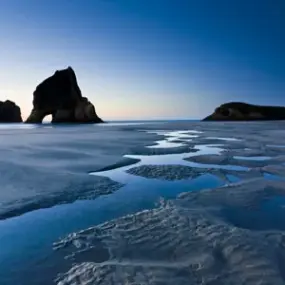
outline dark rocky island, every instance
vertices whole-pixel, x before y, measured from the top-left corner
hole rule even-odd
[[[215,109],[214,113],[204,119],[203,121],[249,121],[270,120],[285,120],[285,107],[265,106],[254,105],[245,103],[237,102],[233,102],[224,104]]]
[[[36,87],[36,89],[33,94],[33,109],[30,115],[26,121],[26,123],[41,123],[45,116],[52,115],[52,123],[99,123],[104,122],[97,115],[93,104],[85,97],[83,97],[77,82],[76,76],[74,70],[70,67],[66,68],[68,69],[58,70],[50,77],[46,79]]]
[[[15,104],[14,102],[8,100],[4,101],[5,102],[0,101],[0,123],[17,123],[22,122],[21,112],[20,107]]]

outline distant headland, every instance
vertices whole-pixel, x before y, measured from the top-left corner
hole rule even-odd
[[[285,120],[285,107],[271,106],[265,106],[255,105],[239,102],[232,102],[224,104],[215,109],[215,110],[212,114],[202,120],[205,121],[254,121],[269,120],[267,121],[274,120]]]
[[[42,122],[45,116],[52,115],[52,123],[101,123],[104,121],[99,117],[97,116],[94,105],[85,97],[83,97],[80,88],[79,88],[74,70],[70,67],[66,68],[68,69],[58,70],[50,77],[46,79],[37,86],[33,94],[33,108],[26,122],[27,123],[34,123],[38,124]],[[22,122],[20,107],[13,102],[8,100],[4,102],[0,102],[0,123],[17,123]]]

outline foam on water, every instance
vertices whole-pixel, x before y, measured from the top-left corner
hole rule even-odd
[[[260,161],[264,161],[272,159],[270,158],[272,157],[264,156],[249,157],[241,156],[235,156],[232,158],[239,160],[245,160]]]
[[[0,130],[8,130],[25,129],[31,129],[39,127],[37,126],[39,125],[33,124],[26,124],[18,123],[6,124],[0,123]]]
[[[227,141],[241,141],[241,139],[234,138],[230,138],[216,137],[209,137],[206,139],[213,139]]]
[[[270,144],[272,145],[267,145],[268,147],[279,148],[285,148],[285,145],[278,145]]]

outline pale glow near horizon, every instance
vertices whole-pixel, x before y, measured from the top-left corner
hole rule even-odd
[[[153,119],[198,118],[202,117],[198,103],[197,96],[192,96],[191,109],[181,108],[181,100],[177,100],[176,96],[172,96],[165,90],[163,85],[151,88],[152,81],[147,89],[145,85],[140,86],[138,82],[129,83],[123,80],[107,79],[97,75],[91,76],[81,68],[77,74],[76,70],[78,83],[83,95],[89,99],[94,105],[99,116],[106,120],[126,120]],[[0,101],[11,100],[20,106],[23,120],[28,117],[32,109],[33,93],[37,85],[45,79],[53,74],[55,70],[51,68],[46,68],[36,69],[36,65],[34,73],[32,67],[28,69],[14,69],[10,67],[5,70],[5,74],[0,71],[0,77],[4,78],[0,91]],[[60,65],[57,69],[67,68],[65,65]],[[128,88],[133,89],[127,92]],[[184,103],[187,107],[187,102]]]
[[[175,102],[172,102],[171,106],[169,105],[164,105],[159,108],[157,107],[158,103],[154,104],[151,101],[149,105],[142,105],[140,100],[138,98],[128,99],[126,104],[126,99],[123,98],[111,99],[106,98],[106,99],[95,96],[94,100],[92,100],[92,96],[88,96],[89,95],[83,93],[83,96],[87,96],[95,106],[97,112],[99,116],[106,120],[123,120],[156,119],[171,119],[180,118],[191,119],[201,117],[197,113],[193,115],[181,114],[179,117],[176,113],[179,106],[175,106]],[[23,120],[26,120],[30,113],[33,107],[32,103],[33,97],[33,92],[35,88],[30,87],[29,89],[20,89],[20,91],[13,89],[0,89],[0,101],[10,100],[15,102],[21,109],[22,116]],[[147,106],[144,111],[143,106]],[[142,98],[144,97],[142,94]]]

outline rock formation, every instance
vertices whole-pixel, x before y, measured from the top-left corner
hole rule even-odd
[[[17,123],[22,122],[21,112],[20,107],[15,104],[14,102],[8,100],[4,101],[5,102],[0,101],[0,123]]]
[[[66,68],[68,69],[58,70],[50,77],[45,80],[37,86],[33,94],[33,109],[26,122],[29,123],[41,123],[45,116],[52,114],[52,123],[98,123],[103,122],[97,115],[93,104],[86,98],[82,96],[80,88],[79,88],[74,70],[70,67]]]
[[[204,121],[247,121],[268,120],[285,120],[285,107],[265,106],[254,105],[245,103],[237,102],[232,102],[230,103],[222,104],[221,106],[215,109],[214,113],[204,119]]]

